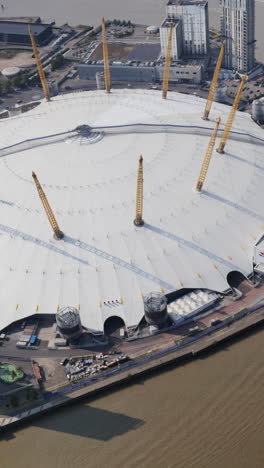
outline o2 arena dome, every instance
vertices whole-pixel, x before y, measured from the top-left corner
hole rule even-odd
[[[264,183],[263,130],[253,123],[247,114],[238,112],[223,155],[214,151],[203,189],[199,194],[195,189],[201,166],[216,118],[220,115],[221,119],[216,145],[219,141],[230,110],[227,106],[214,103],[209,121],[201,120],[206,101],[194,96],[169,93],[167,100],[162,100],[159,92],[142,90],[113,90],[110,95],[102,91],[83,92],[55,97],[25,114],[1,121],[0,146],[0,185],[1,189],[0,206],[0,272],[1,278],[0,301],[0,330],[15,321],[34,314],[50,314],[69,305],[78,308],[82,325],[91,331],[103,332],[105,321],[114,316],[122,319],[127,327],[137,325],[144,315],[143,297],[151,292],[167,293],[184,288],[207,289],[220,292],[228,289],[227,274],[236,270],[247,276],[252,272],[254,246],[263,233],[263,189]],[[138,168],[138,157],[143,155],[144,189],[143,226],[134,225]],[[42,204],[31,171],[36,174],[63,235],[59,240],[55,238]]]

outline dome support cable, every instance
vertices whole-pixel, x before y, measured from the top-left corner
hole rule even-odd
[[[235,116],[240,100],[242,91],[246,80],[247,80],[247,76],[243,75],[233,104],[228,117],[222,136],[217,152],[222,153],[224,153],[224,149],[230,133],[233,123]]]
[[[102,19],[102,34],[103,52],[104,68],[104,72],[105,88],[107,93],[110,93],[111,83],[110,72],[109,61],[108,48],[106,34],[106,30],[105,21],[103,17]]]
[[[167,98],[168,87],[169,83],[169,77],[171,61],[172,40],[173,27],[173,23],[171,21],[169,31],[167,48],[165,64],[164,69],[163,79],[162,98],[165,99]]]
[[[35,39],[30,26],[28,26],[28,29],[32,45],[32,47],[37,67],[38,72],[42,87],[44,95],[47,101],[51,100],[50,99],[50,93],[47,81],[41,62],[38,50]]]
[[[223,41],[219,55],[215,69],[208,96],[204,113],[202,117],[202,119],[207,120],[209,120],[209,115],[214,98],[216,88],[219,74],[221,67],[226,41]]]
[[[37,190],[45,211],[47,215],[49,222],[54,232],[55,237],[58,239],[62,239],[64,236],[63,232],[61,231],[51,208],[45,194],[39,181],[35,173],[33,172],[32,171],[32,176],[36,186]]]
[[[142,154],[139,158],[139,162],[138,173],[137,182],[136,203],[136,216],[134,220],[134,224],[137,226],[143,226],[144,222],[142,217],[143,215],[143,159]]]
[[[196,187],[196,189],[199,193],[201,191],[206,178],[206,177],[210,162],[216,139],[217,135],[218,128],[221,120],[219,116],[216,120],[215,128],[214,129],[208,145],[207,149],[201,168],[199,176]]]

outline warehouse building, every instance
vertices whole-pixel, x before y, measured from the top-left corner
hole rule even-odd
[[[41,45],[49,41],[52,35],[52,28],[51,24],[31,23],[18,22],[6,21],[0,21],[0,43],[9,44],[14,44],[31,45],[31,42],[28,30],[28,26],[30,26],[35,37],[35,39],[38,45]]]
[[[110,63],[111,78],[115,81],[140,82],[151,83],[161,82],[163,78],[164,66],[164,62],[162,61],[153,63],[145,62],[134,62],[130,63],[114,62]],[[170,82],[177,82],[194,83],[198,84],[203,80],[204,66],[200,63],[188,63],[180,62],[178,63],[172,63],[170,70]],[[104,68],[102,63],[100,61],[93,64],[79,64],[78,68],[79,78],[86,80],[96,80],[96,73],[103,72]]]
[[[128,45],[123,43],[118,43],[120,49],[120,60],[111,59],[111,48],[113,43],[109,43],[110,68],[112,80],[117,81],[137,82],[154,83],[162,81],[164,66],[164,58],[160,57],[160,47],[156,44],[136,44],[130,45],[131,49],[130,53],[126,56],[122,54],[123,48]],[[204,71],[208,60],[204,57],[188,60],[184,59],[176,60],[172,59],[170,71],[170,82],[179,82],[200,83],[203,79]],[[78,67],[79,78],[85,80],[96,80],[96,73],[103,72],[103,63],[101,51],[102,46],[99,43],[95,48],[84,57]],[[115,49],[118,44],[114,43]],[[96,56],[97,60],[93,60]]]

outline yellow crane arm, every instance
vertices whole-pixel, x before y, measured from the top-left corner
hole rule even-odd
[[[37,190],[45,211],[46,213],[51,226],[57,239],[62,239],[64,236],[63,232],[60,229],[57,222],[46,196],[38,179],[35,173],[33,172],[32,171],[32,176],[36,186]]]
[[[233,104],[228,117],[222,136],[219,146],[217,150],[220,154],[224,152],[225,145],[229,136],[235,116],[236,111],[238,107],[241,96],[242,91],[246,80],[247,80],[247,76],[243,75]]]
[[[111,83],[110,76],[109,57],[108,52],[108,48],[106,36],[106,30],[105,21],[103,17],[102,19],[102,36],[103,50],[104,70],[104,76],[106,92],[110,94]]]
[[[219,55],[215,69],[208,96],[206,104],[204,113],[202,117],[205,121],[209,119],[209,115],[214,97],[218,79],[219,74],[221,67],[226,41],[223,41]]]
[[[172,38],[173,28],[173,24],[171,21],[170,25],[170,29],[169,32],[167,49],[163,78],[162,99],[166,99],[168,90],[169,81],[169,77],[171,60]]]
[[[28,26],[28,29],[32,45],[33,52],[34,54],[39,76],[41,83],[44,95],[47,101],[51,100],[50,99],[50,94],[48,85],[44,71],[41,62],[38,50],[35,39],[30,26]]]
[[[217,135],[218,128],[221,120],[220,117],[216,119],[216,122],[215,127],[211,136],[207,149],[201,168],[199,176],[196,187],[196,190],[200,192],[201,191],[206,178],[207,173],[211,159]]]
[[[134,224],[137,226],[142,226],[144,223],[142,216],[143,216],[143,159],[142,154],[139,158],[139,162],[138,173],[137,182],[136,203],[136,216],[134,220]]]

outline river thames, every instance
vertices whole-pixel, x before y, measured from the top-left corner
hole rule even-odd
[[[129,19],[136,23],[145,24],[155,24],[160,25],[165,15],[165,10],[166,0],[96,0],[47,0],[43,1],[39,0],[25,0],[21,1],[13,0],[2,0],[1,3],[4,7],[4,16],[40,16],[43,21],[50,21],[55,20],[58,26],[67,22],[72,25],[85,24],[98,25],[103,15],[107,19],[119,18],[122,19]],[[264,61],[264,0],[258,0],[256,3],[256,39],[257,37],[256,52],[257,58]],[[209,10],[210,26],[219,26],[219,15],[218,8],[219,0],[209,0]]]
[[[263,444],[264,422],[263,388],[264,384],[263,348],[264,329],[254,334],[232,344],[226,344],[221,350],[180,367],[168,370],[86,403],[79,403],[34,421],[32,425],[16,431],[1,441],[1,468],[137,468],[264,468],[264,448]]]

